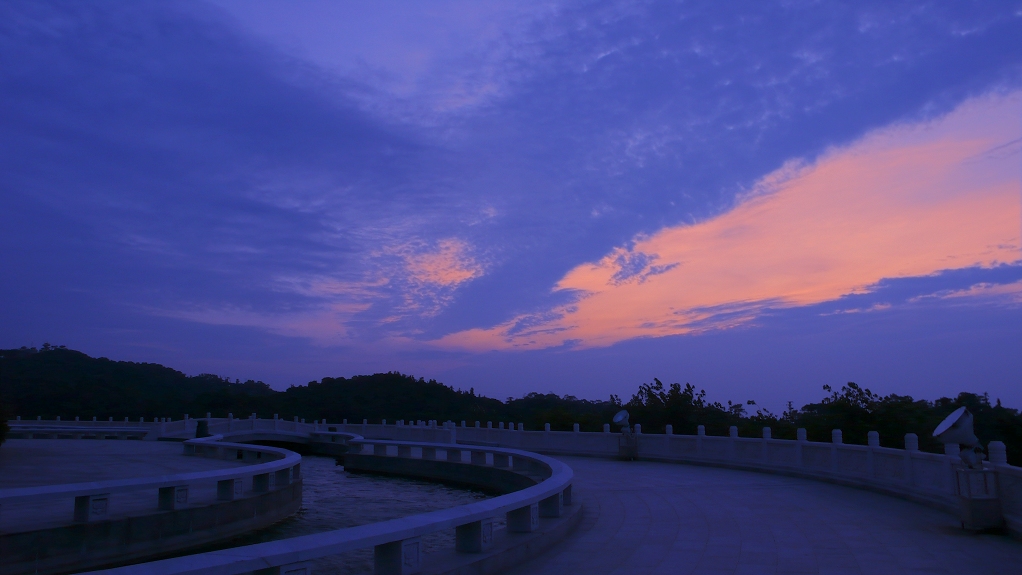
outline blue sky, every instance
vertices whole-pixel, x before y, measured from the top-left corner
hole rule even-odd
[[[931,398],[964,390],[984,392],[1022,408],[1022,9],[1022,2],[738,2],[282,2],[218,0],[212,3],[88,3],[8,2],[0,6],[0,267],[0,347],[58,343],[110,358],[160,362],[186,371],[264,380],[279,388],[327,376],[398,370],[499,397],[544,390],[596,398],[628,394],[653,377],[705,387],[713,399],[755,400],[773,409],[819,399],[821,385],[855,381],[876,391]]]

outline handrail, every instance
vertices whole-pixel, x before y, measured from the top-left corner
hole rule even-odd
[[[395,543],[445,529],[456,528],[495,517],[508,512],[531,512],[533,506],[556,497],[558,506],[563,493],[570,495],[573,473],[570,467],[555,459],[521,450],[489,447],[468,449],[450,444],[359,439],[349,443],[363,446],[399,446],[398,458],[402,457],[403,448],[409,448],[406,457],[411,457],[411,448],[483,452],[542,465],[551,474],[533,486],[490,499],[456,507],[371,524],[263,543],[106,570],[102,572],[116,575],[231,575],[284,566],[359,549]],[[489,465],[475,460],[464,465]]]

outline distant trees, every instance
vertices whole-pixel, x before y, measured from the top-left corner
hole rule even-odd
[[[1009,463],[1022,466],[1022,414],[1017,410],[1003,407],[999,400],[992,406],[987,395],[963,392],[954,398],[941,398],[931,402],[894,394],[881,396],[850,381],[836,392],[827,384],[822,389],[830,394],[818,402],[795,408],[789,403],[788,408],[779,416],[761,408],[751,415],[745,406],[755,406],[753,401],[742,404],[706,402],[704,390],[697,391],[690,383],[683,388],[676,383],[666,387],[657,379],[651,384],[642,384],[626,406],[632,415],[632,421],[643,424],[643,430],[662,432],[666,424],[672,424],[678,433],[695,433],[695,427],[702,423],[709,435],[725,435],[729,426],[737,426],[741,436],[760,437],[763,427],[770,427],[773,438],[795,439],[797,428],[805,428],[810,441],[830,441],[832,429],[841,429],[844,443],[866,444],[869,431],[878,431],[882,446],[902,448],[905,434],[917,433],[920,449],[939,453],[943,446],[931,436],[933,429],[950,413],[963,405],[975,415],[975,432],[983,444],[993,440],[1003,441],[1007,447]]]
[[[741,436],[760,437],[763,427],[770,427],[773,437],[795,439],[797,427],[806,428],[809,440],[829,442],[832,429],[842,429],[844,442],[866,444],[868,431],[879,431],[882,446],[902,447],[905,433],[917,433],[922,450],[939,452],[942,448],[930,435],[938,423],[953,410],[966,405],[975,415],[976,433],[984,444],[992,440],[1005,441],[1010,463],[1022,466],[1022,414],[982,395],[964,392],[955,397],[930,401],[895,395],[881,396],[850,382],[836,391],[825,385],[823,400],[796,408],[790,404],[780,415],[757,407],[754,401],[724,404],[707,400],[705,392],[688,383],[663,384],[659,379],[641,385],[626,404],[613,394],[608,400],[589,400],[567,395],[533,393],[502,401],[451,388],[439,382],[394,372],[335,378],[329,377],[277,392],[261,381],[232,381],[213,374],[190,376],[157,364],[110,361],[46,343],[42,349],[26,348],[0,351],[0,399],[10,415],[54,417],[181,417],[185,412],[199,418],[209,411],[220,418],[231,412],[240,418],[254,412],[264,416],[299,417],[311,420],[408,420],[501,421],[525,423],[527,429],[539,430],[548,422],[553,430],[570,430],[576,422],[583,431],[599,431],[622,407],[629,410],[632,422],[641,424],[644,432],[662,432],[669,423],[676,433],[694,434],[699,424],[711,435],[727,435],[729,426],[737,426]],[[7,416],[0,417],[0,439],[5,429]]]

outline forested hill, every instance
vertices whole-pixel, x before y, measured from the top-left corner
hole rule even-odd
[[[902,447],[905,433],[917,433],[922,450],[940,452],[941,446],[931,437],[932,430],[949,412],[966,405],[975,416],[976,434],[984,444],[992,440],[1005,441],[1011,464],[1022,465],[1022,414],[980,394],[964,392],[954,397],[930,401],[895,395],[881,396],[850,382],[837,391],[823,385],[826,395],[821,401],[775,414],[755,407],[753,401],[723,404],[706,400],[706,392],[688,384],[663,384],[658,380],[640,385],[627,403],[614,396],[602,401],[535,393],[501,401],[396,372],[329,378],[277,392],[259,380],[242,382],[208,374],[190,376],[158,364],[125,362],[91,357],[77,351],[46,345],[42,349],[26,348],[0,351],[0,410],[10,417],[116,418],[204,416],[208,411],[217,417],[258,415],[272,417],[339,420],[398,420],[511,421],[524,423],[527,429],[542,429],[545,422],[555,430],[568,430],[576,422],[586,431],[599,431],[622,406],[646,432],[661,432],[670,423],[676,433],[695,433],[697,425],[705,425],[708,435],[726,435],[729,426],[737,426],[742,436],[760,437],[763,427],[770,427],[774,438],[794,439],[798,427],[806,428],[811,441],[829,441],[831,429],[842,429],[845,443],[866,444],[868,431],[879,430],[882,446]]]
[[[229,412],[240,418],[254,412],[263,417],[281,416],[338,421],[344,418],[359,419],[498,419],[502,414],[504,404],[498,400],[477,396],[472,392],[458,391],[432,380],[427,381],[398,373],[384,373],[346,378],[325,378],[321,381],[277,392],[261,381],[235,381],[209,374],[190,376],[158,364],[115,361],[104,358],[93,358],[80,352],[59,347],[44,346],[41,350],[30,348],[0,351],[0,401],[10,416],[54,418],[93,417],[136,418],[203,416],[208,412],[222,418]]]

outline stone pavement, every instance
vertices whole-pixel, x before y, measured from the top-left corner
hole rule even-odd
[[[623,575],[664,574],[750,575],[757,574],[896,574],[1001,575],[1022,574],[1022,542],[1004,536],[962,532],[954,516],[914,503],[876,493],[804,479],[744,471],[666,463],[628,462],[558,456],[575,470],[574,496],[586,507],[578,530],[545,554],[509,572],[514,575],[619,574]]]
[[[48,439],[8,439],[0,448],[0,489],[9,488],[154,476],[237,467],[245,464],[231,460],[220,460],[184,456],[182,443],[176,442],[162,442],[129,440]]]

